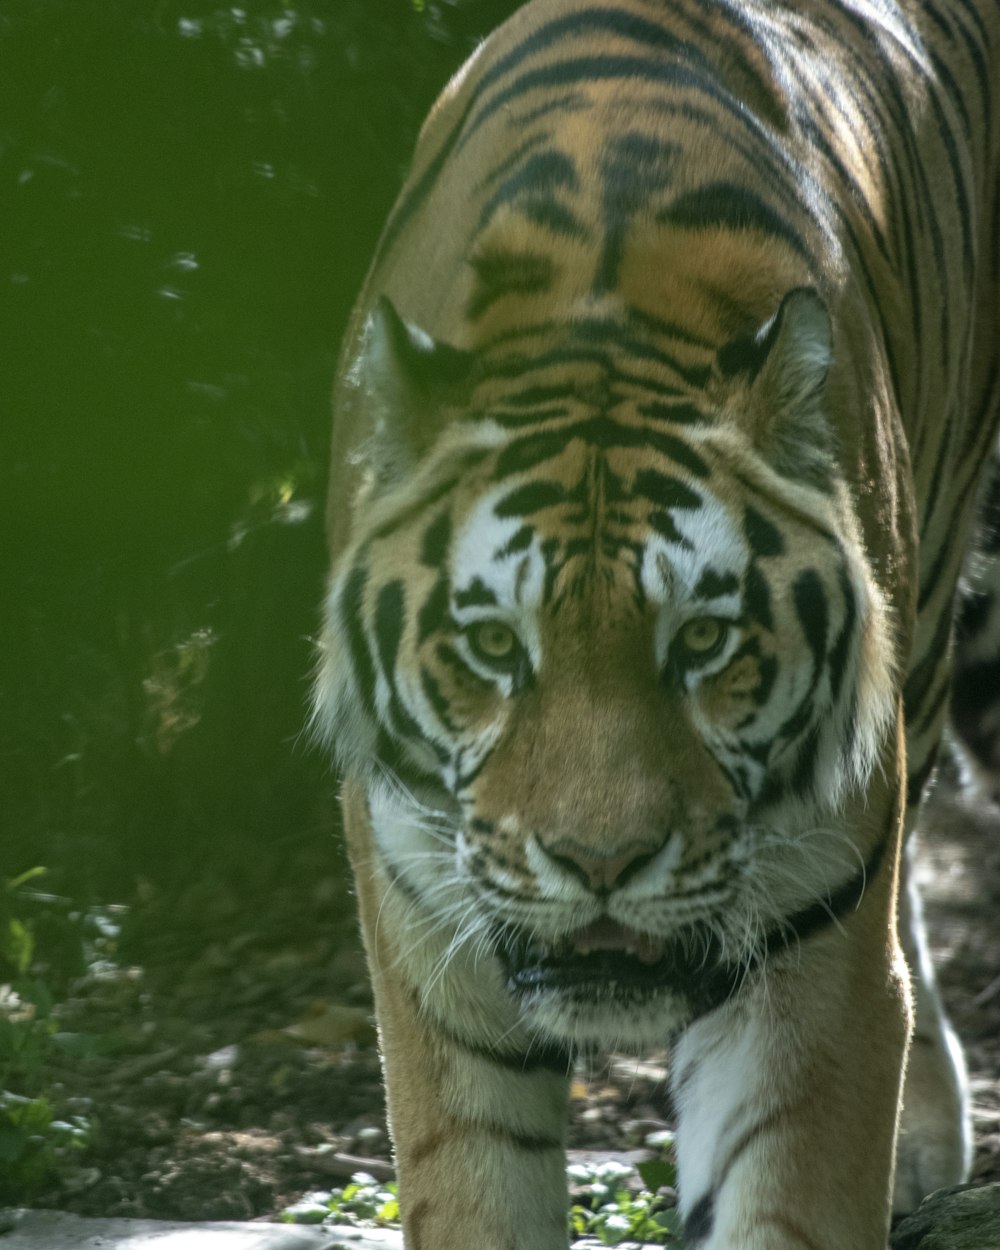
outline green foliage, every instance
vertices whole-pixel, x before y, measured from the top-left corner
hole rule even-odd
[[[366,1173],[360,1172],[353,1176],[350,1184],[343,1188],[306,1194],[300,1201],[285,1209],[281,1216],[285,1222],[313,1224],[325,1222],[349,1226],[382,1226],[399,1224],[399,1212],[396,1183],[382,1184]]]
[[[20,919],[7,913],[11,900],[25,884],[44,874],[46,870],[41,867],[36,867],[4,882],[2,893],[5,897],[0,900],[0,976],[7,976],[11,970],[14,974],[23,974],[31,964],[34,951],[34,941],[30,928]]]
[[[635,1193],[625,1183],[632,1170],[628,1165],[612,1161],[587,1165],[573,1165],[566,1169],[576,1197],[570,1212],[570,1231],[577,1236],[586,1234],[597,1238],[602,1245],[611,1247],[636,1242],[673,1247],[678,1250],[682,1245],[680,1216],[674,1207],[670,1207],[653,1191],[674,1184],[675,1172],[673,1164],[660,1158],[640,1165],[640,1174],[648,1188]]]
[[[572,1235],[596,1237],[601,1245],[611,1247],[637,1242],[683,1249],[680,1215],[654,1192],[661,1187],[672,1187],[676,1178],[673,1163],[665,1159],[655,1159],[639,1165],[640,1176],[649,1188],[634,1194],[624,1182],[632,1170],[628,1165],[612,1162],[571,1166],[566,1170],[576,1197],[570,1211],[569,1224]],[[356,1173],[347,1187],[308,1194],[281,1214],[285,1222],[307,1224],[324,1223],[362,1227],[397,1225],[400,1219],[396,1184],[378,1182],[367,1173]]]
[[[47,1099],[41,1096],[30,1098],[0,1090],[0,1202],[22,1202],[44,1186],[64,1161],[68,1153],[84,1149],[89,1136],[91,1125],[80,1117],[73,1117],[69,1120],[57,1120]]]
[[[29,975],[36,957],[36,933],[29,913],[35,898],[23,888],[43,875],[46,869],[36,867],[0,883],[0,1202],[24,1201],[45,1184],[67,1153],[83,1148],[90,1128],[83,1119],[57,1120],[49,1101],[42,1094],[45,1068],[53,1045],[52,990],[43,977]]]

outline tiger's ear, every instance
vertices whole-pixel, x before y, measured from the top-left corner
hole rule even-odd
[[[373,437],[364,450],[380,486],[396,482],[412,471],[440,426],[439,414],[442,408],[456,405],[467,391],[474,364],[474,355],[437,341],[417,326],[401,318],[388,298],[382,295],[369,317],[364,328],[361,350],[350,372],[351,382],[361,390],[373,419]]]
[[[822,488],[828,485],[836,438],[823,409],[825,382],[833,356],[832,325],[826,306],[814,288],[795,288],[785,295],[776,314],[753,335],[737,338],[724,345],[717,354],[716,373],[722,384],[747,386],[745,402],[751,437],[758,451],[779,474]]]

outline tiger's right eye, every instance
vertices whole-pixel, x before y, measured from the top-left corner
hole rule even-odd
[[[707,616],[693,618],[685,623],[676,634],[671,648],[674,660],[683,668],[691,667],[709,660],[721,651],[729,635],[730,623],[719,618]]]
[[[502,622],[496,621],[482,621],[474,624],[466,630],[466,637],[474,654],[483,662],[494,667],[508,668],[519,658],[520,646],[513,630]]]

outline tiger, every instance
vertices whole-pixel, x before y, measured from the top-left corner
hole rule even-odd
[[[476,49],[433,106],[346,330],[335,388],[328,526],[331,557],[313,690],[312,724],[335,764],[377,1017],[407,1250],[555,1250],[567,1247],[566,1114],[573,1063],[610,1050],[669,1045],[679,1202],[686,1246],[700,1250],[882,1250],[892,1216],[968,1174],[971,1144],[963,1059],[933,982],[909,842],[947,717],[955,594],[981,473],[1000,415],[1000,111],[1000,12],[994,0],[529,0]]]
[[[968,554],[959,593],[955,632],[954,672],[951,699],[951,744],[963,792],[988,803],[1000,804],[1000,446],[995,446],[982,483],[975,527],[975,539]]]

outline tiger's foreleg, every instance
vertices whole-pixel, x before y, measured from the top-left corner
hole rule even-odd
[[[446,954],[452,934],[433,931],[419,905],[392,882],[374,839],[364,795],[356,784],[345,791],[344,814],[376,1004],[406,1248],[419,1250],[565,1250],[568,1240],[564,1141],[569,1059],[531,1042],[501,990],[500,973],[488,956],[458,948],[450,959]]]
[[[948,1023],[937,988],[924,929],[921,902],[915,878],[915,844],[909,841],[903,857],[899,905],[899,936],[911,974],[914,1002],[914,1030],[908,1059],[898,1145],[893,1208],[898,1214],[913,1211],[924,1197],[935,1190],[961,1182],[968,1174],[972,1153],[972,1130],[964,1059],[959,1042]]]
[[[884,1250],[889,1222],[894,1138],[909,1018],[906,972],[896,943],[893,920],[894,854],[890,848],[875,880],[869,882],[859,907],[773,956],[754,988],[692,1025],[676,1048],[674,1066],[679,1184],[689,1250]]]

